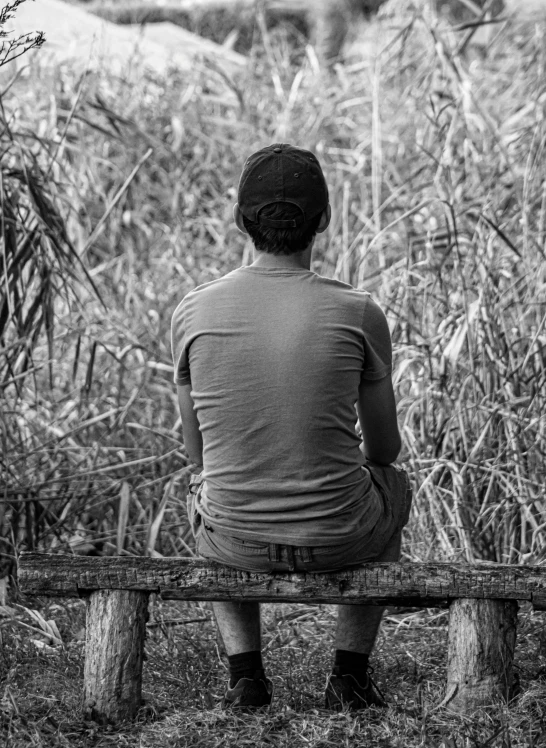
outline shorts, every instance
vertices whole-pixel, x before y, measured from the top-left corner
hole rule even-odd
[[[239,538],[221,533],[207,524],[196,509],[196,503],[204,482],[201,476],[192,477],[188,499],[188,516],[196,542],[196,551],[199,556],[240,570],[252,572],[330,572],[358,566],[371,561],[396,561],[400,559],[401,536],[403,527],[407,524],[411,506],[412,494],[407,473],[396,465],[381,466],[368,462],[366,468],[370,473],[374,489],[379,492],[385,511],[374,529],[364,536],[331,546],[300,546],[260,542]]]

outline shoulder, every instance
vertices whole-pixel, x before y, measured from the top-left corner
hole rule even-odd
[[[238,268],[223,276],[198,286],[193,289],[186,295],[182,301],[182,303],[187,303],[214,294],[231,285],[239,280],[241,273],[241,268]]]
[[[381,322],[387,324],[386,316],[380,305],[372,298],[368,292],[361,291],[359,292],[362,296],[363,309],[366,319]]]
[[[369,292],[356,288],[349,284],[338,280],[316,275],[315,278],[322,288],[333,296],[349,305],[353,305],[357,310],[371,315],[384,316],[380,307],[372,298]]]
[[[335,304],[336,308],[345,310],[353,321],[355,325],[359,326],[365,335],[369,335],[390,338],[390,334],[386,316],[379,304],[371,297],[369,292],[355,288],[349,284],[336,280],[317,276],[322,286],[321,291],[330,295],[330,300]]]
[[[200,306],[209,302],[211,297],[221,293],[239,280],[239,268],[226,275],[198,286],[193,289],[186,294],[177,306],[173,314],[173,321],[182,317],[189,311],[200,307]]]

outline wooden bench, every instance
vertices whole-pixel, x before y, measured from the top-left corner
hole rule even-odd
[[[101,722],[116,723],[134,718],[141,704],[141,680],[148,597],[151,592],[165,599],[192,601],[237,601],[385,605],[408,605],[414,607],[450,607],[449,619],[446,694],[442,703],[452,710],[463,713],[494,702],[501,697],[510,698],[513,684],[512,665],[516,636],[518,601],[528,601],[538,610],[546,610],[546,568],[487,564],[474,566],[444,563],[371,563],[355,570],[323,574],[267,574],[243,572],[205,561],[178,558],[90,557],[28,553],[21,555],[18,571],[20,590],[29,595],[87,598],[87,608],[84,683],[84,709],[86,716]]]

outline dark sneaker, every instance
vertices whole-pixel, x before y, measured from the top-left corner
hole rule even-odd
[[[258,670],[252,679],[248,678],[241,678],[233,688],[228,688],[222,700],[222,708],[249,709],[250,710],[270,705],[272,697],[273,688],[270,680],[266,678],[263,670]]]
[[[332,675],[328,679],[325,695],[325,705],[327,709],[341,711],[345,708],[355,711],[373,706],[378,707],[386,707],[386,701],[371,677],[372,668],[366,675],[366,679],[363,684],[359,683],[353,675],[339,675],[339,668],[334,668]]]

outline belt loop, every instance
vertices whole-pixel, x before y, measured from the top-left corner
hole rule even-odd
[[[287,562],[289,569],[290,573],[291,572],[295,571],[295,566],[294,547],[289,545],[288,545],[286,546],[285,546],[287,554]]]
[[[278,544],[271,543],[269,546],[269,560],[273,562],[279,562],[281,558],[280,547]]]
[[[302,559],[303,563],[309,563],[313,560],[311,548],[307,547],[302,547],[300,548]]]

